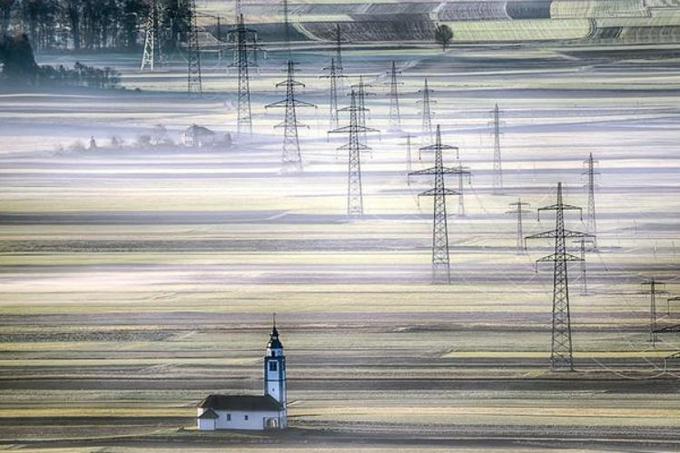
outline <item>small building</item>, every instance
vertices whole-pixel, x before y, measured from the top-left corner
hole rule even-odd
[[[214,145],[217,140],[217,134],[213,131],[207,128],[194,124],[185,130],[182,136],[182,141],[185,146],[201,148],[202,147],[206,147]]]
[[[283,429],[287,428],[287,390],[285,357],[277,329],[274,323],[264,358],[264,395],[231,395],[213,394],[204,399],[197,407],[197,428],[203,431],[226,430],[254,430]]]

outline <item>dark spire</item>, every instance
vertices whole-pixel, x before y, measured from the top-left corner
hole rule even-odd
[[[268,349],[283,349],[283,346],[279,339],[279,335],[278,331],[276,327],[276,315],[277,314],[273,313],[273,320],[272,331],[270,335],[270,340],[267,346]]]

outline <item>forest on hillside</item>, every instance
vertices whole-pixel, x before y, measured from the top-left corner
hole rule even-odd
[[[139,33],[143,28],[152,6],[151,0],[0,0],[0,36],[23,34],[28,36],[35,51],[62,49],[69,49],[77,51],[105,49],[130,50],[139,46]],[[167,49],[174,49],[183,41],[190,19],[190,3],[186,0],[158,0],[158,16],[161,44]]]

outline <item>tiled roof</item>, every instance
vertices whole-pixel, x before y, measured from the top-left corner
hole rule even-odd
[[[215,410],[261,411],[279,411],[283,410],[283,406],[279,402],[269,395],[260,396],[250,395],[227,395],[213,394],[204,399],[199,405],[200,408],[207,408]]]

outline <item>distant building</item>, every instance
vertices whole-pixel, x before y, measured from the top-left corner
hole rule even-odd
[[[200,148],[214,145],[217,140],[217,134],[210,129],[194,124],[185,130],[182,136],[182,142],[187,146]]]
[[[254,430],[283,429],[287,428],[287,393],[285,357],[283,349],[275,323],[274,323],[264,358],[264,395],[227,395],[213,394],[204,399],[197,407],[197,428],[204,431],[223,430]]]

